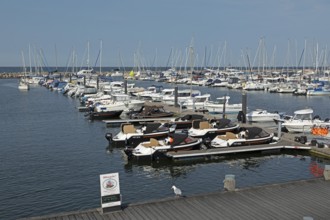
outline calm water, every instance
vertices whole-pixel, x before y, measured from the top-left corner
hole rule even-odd
[[[18,81],[14,79],[9,80],[0,80],[0,150],[0,219],[12,219],[68,211],[72,211],[100,207],[99,175],[104,173],[119,172],[121,192],[123,197],[123,203],[132,203],[164,198],[174,196],[170,186],[174,184],[182,189],[185,195],[191,195],[222,190],[223,186],[223,180],[226,174],[236,174],[236,184],[239,188],[272,183],[278,183],[295,180],[315,178],[315,173],[311,173],[311,167],[316,165],[322,168],[330,162],[308,156],[301,152],[289,151],[276,154],[248,154],[243,156],[217,157],[210,159],[189,160],[176,162],[157,162],[141,164],[135,163],[127,163],[123,158],[121,149],[107,150],[108,143],[104,137],[106,132],[118,133],[119,127],[107,128],[102,122],[86,120],[83,113],[77,111],[78,101],[48,90],[42,87],[35,87],[26,92],[18,91]],[[314,108],[316,114],[324,118],[329,116],[329,97],[295,97],[288,95],[271,94],[263,92],[248,92],[249,109],[262,108],[286,112],[290,115],[295,110],[308,106]],[[211,93],[213,98],[227,94],[231,96],[231,103],[241,102],[241,91],[221,89],[211,89],[196,87],[203,91]],[[151,85],[156,82],[140,82],[136,85]],[[164,83],[163,87],[172,87]]]

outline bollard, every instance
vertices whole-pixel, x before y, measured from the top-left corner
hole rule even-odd
[[[231,175],[232,174],[228,175],[225,175],[225,180],[223,181],[224,183],[224,190],[229,191],[235,191],[235,175]]]
[[[330,180],[330,165],[325,165],[325,168],[323,173],[325,180]]]

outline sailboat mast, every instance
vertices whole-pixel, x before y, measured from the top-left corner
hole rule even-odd
[[[21,52],[22,60],[23,68],[24,78],[26,75],[26,70],[25,63],[24,54],[22,50]]]
[[[32,70],[31,59],[31,52],[30,43],[29,46],[29,65],[30,71],[29,69],[30,73],[31,74],[32,74]]]
[[[89,42],[88,40],[87,47],[87,68],[89,71]]]
[[[100,67],[99,65],[100,71],[100,76],[102,72],[101,68],[102,62],[102,43],[103,43],[101,39],[100,44]]]
[[[189,48],[189,52],[190,66],[191,73],[190,84],[190,96],[192,96],[192,83],[193,75],[194,63],[194,59],[193,61],[194,57],[193,43],[193,39]]]
[[[56,72],[58,67],[57,66],[57,48],[55,43],[55,68]]]

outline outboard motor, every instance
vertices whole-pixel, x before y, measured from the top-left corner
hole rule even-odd
[[[112,141],[112,133],[107,133],[106,132],[105,137],[109,142],[110,144]]]
[[[209,137],[204,139],[203,140],[201,148],[203,149],[207,149],[211,147],[211,140]]]
[[[134,157],[132,148],[130,148],[126,147],[124,151],[124,152],[126,155],[128,160],[132,160],[133,158]]]

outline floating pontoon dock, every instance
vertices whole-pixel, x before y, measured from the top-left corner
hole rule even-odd
[[[102,121],[108,125],[108,124],[112,124],[129,123],[134,123],[145,122],[162,121],[173,121],[177,118],[171,117],[164,117],[160,118],[154,118],[138,119],[126,119],[110,120],[104,120]]]
[[[268,151],[286,149],[293,149],[310,150],[312,146],[305,146],[274,144],[268,144],[266,145],[254,145],[248,146],[234,147],[220,148],[216,148],[201,150],[180,151],[176,152],[170,152],[166,153],[166,156],[170,158],[175,159],[185,158],[209,156],[230,154],[243,153],[262,151]]]

